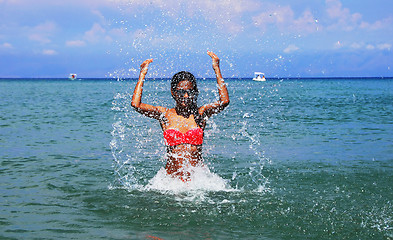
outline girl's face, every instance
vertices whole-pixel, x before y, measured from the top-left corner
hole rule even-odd
[[[172,93],[177,103],[184,106],[191,105],[191,104],[196,102],[197,97],[198,93],[196,92],[195,92],[193,83],[187,80],[182,80],[184,81],[179,82],[176,88]]]

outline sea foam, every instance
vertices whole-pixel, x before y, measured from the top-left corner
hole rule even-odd
[[[216,174],[211,172],[207,166],[198,166],[196,167],[191,167],[187,169],[191,174],[189,178],[185,180],[172,176],[167,174],[165,169],[161,168],[157,173],[148,183],[144,188],[146,190],[154,190],[166,192],[167,191],[175,193],[179,193],[195,191],[233,191],[234,189],[230,187],[229,182]]]

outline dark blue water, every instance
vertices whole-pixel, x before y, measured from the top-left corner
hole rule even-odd
[[[208,169],[202,169],[192,183],[177,182],[162,173],[165,149],[159,124],[135,112],[130,106],[130,99],[136,80],[116,81],[111,79],[70,81],[63,79],[1,79],[0,84],[0,187],[1,197],[0,220],[0,239],[152,239],[156,237],[164,239],[393,239],[393,79],[283,79],[254,82],[248,79],[227,80],[232,103],[225,111],[210,119],[205,133],[204,156]],[[173,106],[168,80],[146,80],[143,101],[156,105]],[[204,104],[215,100],[217,96],[215,81],[199,79],[199,103]]]

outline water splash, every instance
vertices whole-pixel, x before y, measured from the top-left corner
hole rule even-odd
[[[209,168],[205,166],[201,166],[199,167],[191,167],[186,171],[192,172],[190,178],[186,180],[170,176],[166,172],[165,168],[161,168],[158,172],[149,182],[144,188],[146,190],[156,190],[165,192],[168,191],[174,193],[178,193],[196,191],[229,191],[233,190],[229,185],[227,180],[224,179],[214,173],[210,172]]]
[[[393,238],[393,223],[392,208],[392,204],[390,201],[386,201],[388,202],[381,208],[379,208],[373,207],[371,211],[363,213],[364,216],[361,225],[364,228],[368,228],[375,229],[384,234],[389,238]]]
[[[248,139],[250,143],[248,148],[253,152],[255,156],[257,161],[252,162],[249,168],[249,174],[251,179],[257,187],[256,191],[261,192],[269,191],[269,188],[267,186],[269,182],[268,178],[264,176],[263,171],[266,164],[271,164],[271,161],[265,156],[265,152],[261,147],[261,143],[255,135],[251,135],[248,130],[246,121],[241,122],[242,126],[240,130],[242,136]],[[243,117],[244,118],[250,116],[246,112]]]
[[[115,185],[131,190],[146,191],[157,191],[177,193],[183,191],[190,192],[233,191],[252,191],[262,193],[269,191],[269,180],[265,173],[265,166],[270,163],[270,159],[266,155],[260,140],[260,136],[253,131],[257,126],[261,127],[259,120],[255,117],[253,112],[245,112],[234,109],[220,113],[220,117],[209,119],[205,131],[204,151],[205,167],[193,169],[194,174],[191,181],[183,182],[178,179],[167,176],[163,168],[165,164],[165,148],[160,127],[157,121],[147,118],[134,111],[130,105],[131,97],[128,91],[134,87],[134,82],[119,82],[122,86],[120,91],[114,94],[112,109],[115,113],[112,135],[112,140],[110,144],[114,161]],[[169,82],[161,80],[160,84],[146,84],[144,99],[148,102],[158,105],[171,106],[170,92],[163,89],[169,86]],[[215,82],[202,81],[200,90],[203,97],[202,102],[212,102],[217,97]]]

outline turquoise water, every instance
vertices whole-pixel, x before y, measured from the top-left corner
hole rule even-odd
[[[208,169],[203,169],[192,183],[177,182],[162,175],[165,149],[160,128],[157,122],[135,113],[130,106],[130,99],[136,80],[116,81],[111,79],[71,81],[63,79],[1,79],[0,84],[0,187],[1,197],[0,220],[0,238],[9,239],[152,239],[156,238],[167,239],[393,239],[393,79],[289,79],[254,82],[248,79],[227,80],[231,102],[225,111],[210,119],[205,133],[204,156]],[[143,100],[156,105],[173,106],[167,80],[146,80]],[[217,98],[215,80],[200,80],[199,104],[205,104]]]

